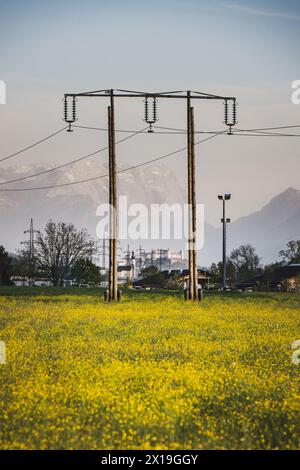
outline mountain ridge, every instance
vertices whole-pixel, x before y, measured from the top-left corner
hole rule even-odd
[[[42,228],[49,218],[71,222],[80,227],[86,227],[93,236],[97,222],[96,210],[99,203],[107,201],[108,187],[108,178],[103,178],[92,182],[49,189],[41,192],[0,192],[0,210],[1,220],[7,222],[1,226],[0,243],[13,252],[18,246],[29,223],[32,216],[38,229]],[[260,210],[239,218],[228,225],[228,252],[242,244],[251,243],[265,262],[275,261],[278,257],[278,253],[291,239],[300,239],[300,190],[289,187],[262,206]],[[119,195],[128,194],[128,205],[137,202],[148,205],[152,203],[184,203],[186,199],[186,192],[180,185],[172,170],[157,163],[150,168],[144,167],[119,174]],[[107,168],[98,162],[81,162],[67,171],[63,169],[48,173],[38,178],[34,177],[25,182],[22,181],[6,187],[47,186],[88,178],[107,173]],[[222,228],[205,223],[205,246],[199,253],[200,264],[208,265],[213,261],[220,261],[222,252]],[[5,168],[1,175],[4,181],[33,174],[36,170],[27,165],[17,169]],[[158,247],[182,250],[184,242],[176,240],[161,242],[149,240],[140,242],[147,250]],[[39,165],[38,171],[43,171],[50,167]],[[138,247],[140,241],[132,243],[133,247]]]

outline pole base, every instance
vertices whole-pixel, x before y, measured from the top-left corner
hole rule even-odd
[[[203,300],[203,290],[202,288],[198,288],[197,293],[197,297],[195,299],[191,299],[190,293],[188,289],[185,289],[184,292],[184,299],[185,301],[190,300],[192,300],[200,302]]]
[[[198,288],[198,293],[197,291],[198,295],[198,300],[200,303],[203,299],[203,290],[202,288]]]
[[[112,300],[117,300],[118,302],[122,300],[122,291],[120,290],[117,291],[117,297],[116,299],[112,299],[110,294],[109,289],[106,289],[104,292],[104,301],[109,302],[114,301]]]
[[[185,301],[189,300],[189,293],[188,289],[184,289],[184,299]]]

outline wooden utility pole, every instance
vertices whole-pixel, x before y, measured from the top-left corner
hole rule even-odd
[[[196,237],[196,203],[195,180],[195,152],[194,129],[194,108],[191,107],[190,93],[188,91],[187,100],[187,139],[188,161],[188,202],[189,224],[189,238],[188,242],[189,256],[189,278],[187,299],[192,300],[198,300],[198,287],[197,264]]]
[[[117,271],[118,263],[117,246],[118,224],[118,208],[117,195],[116,172],[115,134],[114,102],[113,90],[111,90],[110,99],[110,105],[108,108],[108,123],[109,145],[109,199],[110,211],[109,224],[110,228],[109,251],[109,286],[108,299],[106,300],[113,301],[118,300],[118,292]]]
[[[193,267],[193,271],[192,276],[193,274],[194,294],[194,300],[199,300],[198,295],[198,283],[197,260],[196,238],[197,232],[196,217],[197,213],[196,198],[195,167],[195,142],[194,119],[194,108],[191,108],[191,149],[192,171],[192,231],[192,245]]]
[[[117,271],[118,265],[117,252],[118,220],[116,170],[115,137],[114,98],[125,98],[144,99],[145,109],[145,120],[151,127],[157,120],[157,99],[178,99],[187,100],[187,130],[188,152],[188,192],[189,214],[189,286],[185,293],[186,299],[198,300],[197,258],[196,243],[196,208],[195,185],[194,124],[194,115],[191,106],[191,100],[220,100],[225,102],[225,122],[229,129],[229,135],[236,122],[236,97],[214,95],[196,91],[181,91],[152,93],[117,89],[102,89],[104,90],[89,91],[81,93],[68,93],[64,95],[64,118],[68,125],[68,131],[72,131],[72,124],[77,120],[76,107],[76,99],[81,98],[110,98],[110,105],[108,109],[109,165],[109,199],[112,209],[110,213],[109,271],[109,288],[105,295],[107,300],[119,300],[121,295],[117,285]],[[152,103],[152,115],[150,115],[149,98]],[[160,267],[162,267],[162,260],[160,251]],[[229,103],[232,107],[230,114]]]

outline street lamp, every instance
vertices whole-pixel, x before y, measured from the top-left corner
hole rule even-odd
[[[223,201],[223,216],[221,220],[221,222],[223,225],[223,290],[225,291],[227,286],[226,259],[226,223],[230,223],[230,219],[225,216],[225,202],[231,199],[231,194],[226,194],[222,195],[218,195],[218,199]]]

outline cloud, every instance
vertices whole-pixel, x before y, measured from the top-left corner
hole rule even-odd
[[[225,3],[220,3],[223,7],[240,12],[253,15],[269,17],[274,18],[278,18],[292,20],[300,20],[300,16],[286,13],[270,11],[271,10],[261,10],[256,8],[245,6],[239,4]]]

